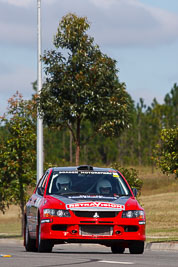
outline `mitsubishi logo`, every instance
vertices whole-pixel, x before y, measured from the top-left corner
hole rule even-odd
[[[96,211],[95,214],[94,213],[93,218],[99,218],[99,215]]]

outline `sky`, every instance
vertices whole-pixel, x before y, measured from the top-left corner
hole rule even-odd
[[[142,97],[146,105],[150,105],[155,97],[160,104],[163,103],[165,95],[169,93],[174,83],[178,82],[178,0],[62,0],[41,0],[42,51],[53,48],[53,36],[56,34],[58,25],[63,16],[70,12],[80,16],[86,16],[90,24],[89,35],[94,37],[95,43],[99,45],[101,51],[117,61],[118,74],[120,82],[125,82],[126,86],[128,92],[136,104]],[[32,84],[37,78],[37,0],[0,0],[0,115],[6,112],[7,104],[7,100],[18,91],[23,95],[24,99],[29,99],[33,93]],[[43,81],[45,78],[43,73]]]

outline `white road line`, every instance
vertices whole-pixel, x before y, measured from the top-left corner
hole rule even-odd
[[[108,261],[102,260],[97,262],[105,263],[118,264],[123,264],[128,265],[135,264],[132,262],[122,262],[112,261]]]

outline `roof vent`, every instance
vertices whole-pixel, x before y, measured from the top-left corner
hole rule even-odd
[[[82,165],[78,167],[77,166],[77,170],[82,171],[80,170],[84,171],[87,170],[85,171],[92,170],[93,170],[93,167],[89,165]]]

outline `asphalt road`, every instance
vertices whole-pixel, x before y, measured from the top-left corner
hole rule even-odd
[[[23,246],[19,243],[12,243],[10,244],[0,243],[0,266],[5,267],[47,267],[69,266],[78,267],[98,267],[131,266],[135,266],[148,267],[146,266],[177,267],[178,265],[178,251],[163,251],[146,249],[143,255],[132,255],[126,250],[124,254],[112,254],[110,248],[102,246],[96,245],[80,245],[76,244],[58,245],[54,247],[52,253],[38,253],[26,252]],[[12,257],[1,257],[4,255],[9,255]]]

